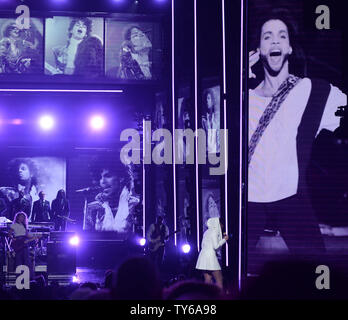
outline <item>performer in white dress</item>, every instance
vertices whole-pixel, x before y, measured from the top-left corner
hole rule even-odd
[[[203,270],[204,279],[206,283],[212,283],[214,279],[217,286],[223,289],[223,279],[220,265],[217,257],[216,252],[221,246],[225,244],[228,239],[228,235],[222,236],[222,233],[219,218],[217,217],[208,219],[206,224],[208,228],[204,233],[202,243],[202,248],[197,261],[196,269]]]

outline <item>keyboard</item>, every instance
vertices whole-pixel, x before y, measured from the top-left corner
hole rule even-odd
[[[52,222],[37,222],[33,223],[29,223],[28,226],[29,231],[34,232],[49,232],[54,230],[54,228],[55,224]]]

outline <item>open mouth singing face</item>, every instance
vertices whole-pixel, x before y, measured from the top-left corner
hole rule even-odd
[[[11,37],[15,38],[19,37],[19,29],[15,26],[13,26],[10,33]]]
[[[72,36],[76,39],[83,39],[86,35],[87,31],[87,27],[86,26],[83,22],[84,21],[80,21],[76,22],[72,30]]]
[[[274,72],[279,72],[282,68],[284,64],[287,60],[292,51],[290,44],[288,29],[286,25],[283,21],[279,20],[268,20],[263,26],[261,31],[260,46],[260,52],[261,58],[264,64],[270,69]]]
[[[101,173],[100,182],[100,186],[101,186],[103,190],[103,194],[106,196],[110,196],[115,193],[118,189],[119,185],[117,176],[116,176],[106,169],[104,169]]]

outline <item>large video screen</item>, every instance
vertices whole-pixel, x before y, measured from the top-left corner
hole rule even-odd
[[[68,194],[70,201],[71,211],[73,215],[72,218],[77,221],[79,226],[85,231],[106,232],[114,232],[123,236],[133,231],[137,227],[136,221],[143,221],[137,215],[142,212],[141,195],[136,193],[137,179],[142,178],[136,172],[135,167],[125,166],[119,159],[119,153],[113,152],[100,155],[82,154],[76,156],[69,160],[69,189]]]
[[[104,34],[104,18],[90,18],[84,17],[78,18],[55,16],[56,17],[46,19],[45,52],[45,74],[52,75],[62,74],[69,75],[76,75],[94,77],[99,77],[103,75],[104,58],[104,48],[103,44]]]
[[[30,27],[27,29],[19,29],[16,24],[16,20],[14,19],[0,18],[0,74],[33,74],[42,73],[43,69],[43,23],[41,19],[33,18],[30,19]]]
[[[258,274],[265,263],[279,254],[289,254],[310,257],[328,254],[339,254],[335,258],[347,261],[346,248],[348,235],[345,230],[348,225],[346,196],[348,167],[339,132],[340,117],[335,115],[338,108],[347,104],[346,88],[343,87],[343,38],[340,29],[335,29],[324,32],[315,28],[315,21],[307,25],[306,18],[313,16],[312,12],[308,13],[305,6],[308,1],[292,1],[284,5],[284,1],[250,0],[248,12],[249,22],[248,35],[249,69],[249,107],[248,184],[247,230],[248,240],[247,273]]]
[[[164,38],[164,32],[158,19],[133,14],[124,16],[120,14],[116,17],[111,18],[106,15],[88,13],[75,16],[64,16],[60,14],[55,14],[51,17],[41,18],[31,17],[29,29],[19,28],[14,18],[0,18],[0,74],[13,74],[6,80],[24,82],[47,80],[51,83],[68,81],[87,83],[93,81],[104,83],[134,83],[138,81],[146,81],[161,80],[164,66],[163,60]],[[31,77],[23,76],[25,74],[31,75]],[[5,81],[5,77],[0,77]]]
[[[207,147],[207,153],[220,153],[220,86],[214,86],[204,90],[202,96],[202,128],[206,131]]]
[[[120,21],[113,19],[106,19],[106,53],[105,66],[106,76],[113,79],[132,80],[159,80],[160,72],[162,65],[162,49],[160,39],[160,35],[159,24],[146,22],[130,22]]]
[[[202,228],[204,233],[207,229],[206,221],[210,218],[219,218],[224,219],[221,216],[221,192],[220,188],[219,181],[213,179],[207,180],[209,179],[203,179],[202,184]]]
[[[35,202],[39,200],[39,196],[40,192],[44,192],[45,196],[44,200],[50,203],[56,198],[59,190],[66,190],[66,162],[63,158],[49,157],[25,157],[21,158],[17,157],[8,159],[1,158],[1,165],[2,169],[0,176],[0,216],[3,216],[12,221],[15,214],[19,211],[24,211],[31,222],[38,221],[39,217],[33,217],[33,207]],[[43,219],[47,222],[51,217],[49,215],[48,219]]]
[[[177,129],[185,130],[188,129],[194,129],[194,108],[193,103],[191,97],[190,87],[188,85],[187,87],[183,87],[179,89],[179,95],[177,101],[177,118],[176,125]],[[190,143],[189,139],[179,139],[178,144],[178,157],[184,164],[192,155],[192,146],[188,143]]]

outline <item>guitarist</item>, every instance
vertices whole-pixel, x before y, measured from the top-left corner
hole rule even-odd
[[[147,233],[148,253],[150,258],[154,261],[156,265],[160,268],[163,262],[164,253],[165,249],[165,243],[169,237],[169,227],[165,224],[162,216],[157,216],[155,223],[151,224],[149,228]]]
[[[36,238],[28,232],[28,220],[27,216],[24,212],[20,211],[15,216],[12,224],[10,227],[9,232],[13,239],[12,246],[19,248],[15,252],[15,267],[22,265],[26,265],[29,267],[31,276],[33,272],[31,264],[29,257],[29,249],[27,241]]]
[[[69,220],[70,211],[70,207],[68,199],[67,199],[65,191],[62,189],[58,191],[57,196],[52,202],[52,218],[55,224],[55,231],[65,231],[66,229],[66,221]]]

